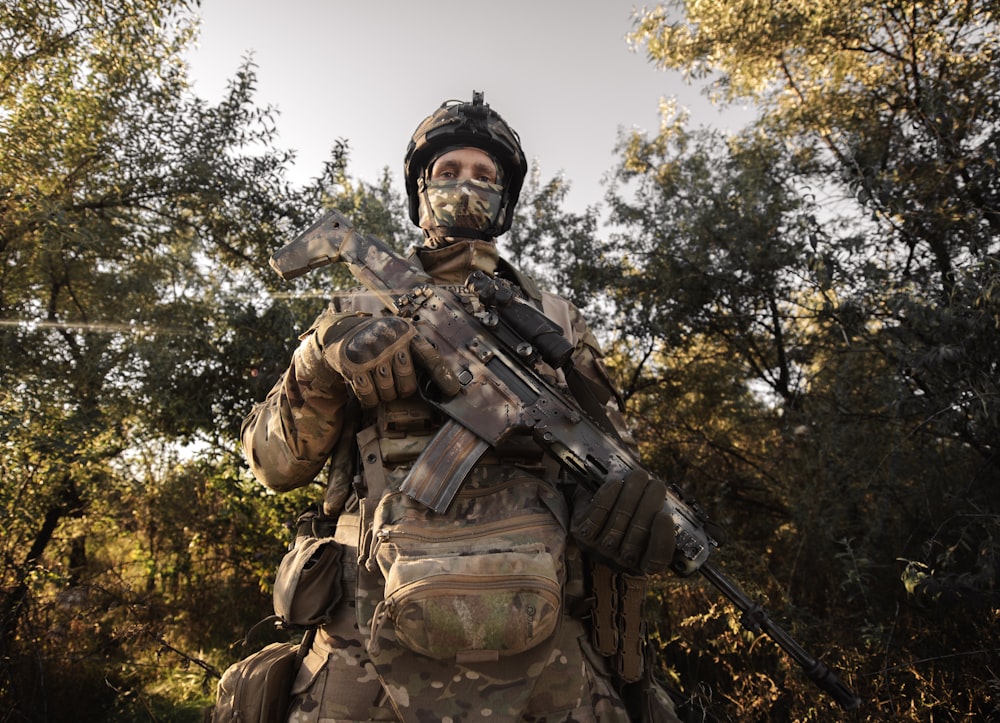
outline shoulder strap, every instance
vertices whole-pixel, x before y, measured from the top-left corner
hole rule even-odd
[[[376,503],[381,497],[386,487],[386,481],[376,425],[369,425],[357,433],[356,437],[366,489],[365,498]]]
[[[498,261],[498,272],[500,276],[507,278],[515,282],[533,302],[541,302],[542,298],[542,293],[540,287],[534,278],[515,267],[505,259],[501,258]]]

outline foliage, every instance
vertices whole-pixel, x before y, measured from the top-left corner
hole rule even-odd
[[[542,182],[540,167],[534,165],[531,170],[515,212],[515,220],[509,232],[498,240],[501,252],[511,263],[531,274],[548,290],[563,295],[581,308],[597,308],[601,302],[597,295],[606,284],[602,275],[608,267],[604,262],[604,251],[598,241],[599,212],[597,208],[589,208],[581,213],[567,211],[563,208],[570,185],[562,176]]]
[[[995,334],[976,309],[989,300],[973,289],[993,287],[997,250],[997,175],[995,162],[1000,98],[995,2],[943,0],[917,4],[862,1],[855,2],[784,3],[766,7],[737,1],[690,4],[683,20],[670,21],[664,7],[646,14],[633,36],[659,64],[695,72],[713,70],[726,100],[747,99],[761,103],[760,129],[788,146],[789,155],[802,160],[804,183],[827,194],[839,217],[848,217],[856,230],[851,236],[814,237],[815,262],[822,265],[825,283],[835,287],[845,306],[880,320],[888,338],[880,349],[911,376],[932,426],[940,419],[942,436],[954,429],[994,461],[997,440],[980,425],[963,424],[960,419],[996,414],[997,387],[941,383],[940,364],[962,362],[995,378]],[[956,413],[939,415],[947,407]]]
[[[290,512],[252,492],[235,462],[233,435],[262,376],[273,375],[294,339],[295,305],[270,303],[261,293],[274,283],[264,260],[276,241],[312,219],[326,178],[308,192],[293,191],[283,177],[291,154],[276,148],[272,112],[253,105],[254,72],[249,62],[239,69],[224,99],[214,107],[190,94],[180,53],[195,33],[191,6],[171,0],[7,2],[0,11],[0,343],[3,349],[0,505],[5,519],[0,580],[0,687],[7,719],[64,718],[84,700],[94,719],[106,720],[115,705],[140,691],[156,670],[138,664],[143,650],[156,650],[167,631],[188,630],[193,649],[221,633],[220,619],[242,630],[244,597],[236,592],[250,580],[259,591],[267,564],[250,565],[259,549],[273,550],[280,528],[268,508]],[[163,455],[196,442],[186,456],[208,455],[212,465],[160,473],[152,483],[134,467],[133,456],[153,439],[164,439]],[[206,503],[228,520],[242,502],[244,523],[237,529],[182,501]],[[161,500],[156,483],[184,482],[188,492]],[[200,611],[214,616],[204,624],[187,619]],[[237,603],[222,605],[214,586]],[[173,526],[169,545],[158,533]]]
[[[623,135],[604,220],[600,207],[567,211],[568,181],[532,172],[501,253],[586,310],[607,346],[608,360],[648,466],[698,499],[727,533],[716,560],[807,648],[838,669],[865,701],[857,720],[955,720],[998,716],[997,590],[1000,273],[996,235],[998,70],[996,6],[983,0],[788,2],[670,2],[641,14],[632,38],[658,64],[711,80],[718,101],[756,103],[759,121],[732,136],[695,128],[667,103],[659,133]],[[192,95],[180,57],[196,31],[192,4],[181,0],[15,0],[0,6],[0,469],[4,534],[0,541],[0,691],[2,720],[199,720],[221,670],[247,652],[238,642],[270,610],[269,585],[291,522],[318,490],[273,496],[249,478],[236,447],[240,419],[279,377],[299,334],[335,290],[356,283],[339,267],[283,283],[267,268],[267,255],[329,207],[339,208],[362,230],[403,248],[417,239],[387,171],[373,184],[351,178],[347,141],[336,141],[321,176],[299,189],[284,179],[291,153],[276,146],[274,113],[254,103],[254,65],[246,60],[218,105]],[[648,620],[667,678],[686,698],[691,720],[829,720],[832,708],[776,648],[741,629],[719,594],[698,580],[657,579],[652,587]]]
[[[917,720],[996,716],[996,659],[998,475],[997,263],[995,147],[999,104],[996,7],[993,2],[760,2],[670,2],[641,15],[632,38],[657,64],[711,80],[717,101],[757,103],[759,120],[733,137],[688,128],[684,118],[667,113],[659,135],[625,137],[611,201],[622,281],[611,288],[622,311],[618,324],[646,352],[616,355],[618,377],[636,392],[630,403],[645,416],[670,406],[668,421],[653,416],[659,438],[643,440],[654,462],[708,498],[730,531],[721,559],[751,581],[811,647],[826,646],[862,696],[864,720]],[[691,673],[689,692],[719,718],[822,720],[824,707],[812,707],[800,677],[786,676],[779,660],[727,661],[738,632],[712,638],[715,617],[671,585],[668,661]],[[694,648],[721,663],[717,670],[691,666]],[[697,644],[676,636],[683,626]]]
[[[249,60],[239,68],[222,102],[212,106],[190,93],[181,56],[195,32],[193,7],[179,0],[76,0],[8,3],[0,11],[0,341],[4,354],[0,501],[5,519],[0,580],[0,690],[7,719],[131,720],[141,715],[193,720],[212,696],[219,672],[242,652],[228,647],[269,611],[268,589],[286,534],[284,526],[310,500],[310,491],[275,498],[250,479],[235,448],[241,417],[263,397],[285,367],[298,335],[348,275],[280,282],[265,264],[271,251],[332,204],[349,214],[361,228],[401,245],[406,241],[401,203],[386,173],[378,184],[355,183],[347,174],[349,146],[338,140],[320,178],[297,190],[284,179],[292,154],[277,147],[274,111],[254,105],[254,66]]]

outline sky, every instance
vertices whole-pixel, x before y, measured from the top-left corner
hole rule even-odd
[[[659,125],[660,98],[672,98],[691,112],[693,124],[737,128],[739,111],[716,111],[698,87],[686,84],[679,74],[655,69],[642,50],[631,50],[626,40],[640,6],[629,0],[289,0],[202,0],[200,41],[187,59],[197,95],[216,103],[245,57],[252,55],[258,77],[256,102],[278,109],[279,146],[297,151],[291,180],[301,184],[318,175],[336,140],[345,138],[350,148],[349,173],[355,178],[375,183],[388,166],[397,189],[402,192],[402,162],[407,142],[420,121],[447,99],[471,100],[473,89],[485,92],[485,101],[519,133],[527,158],[539,164],[543,181],[562,173],[572,185],[566,204],[576,211],[603,200],[602,178],[615,164],[614,150],[620,131],[638,129],[654,135]]]

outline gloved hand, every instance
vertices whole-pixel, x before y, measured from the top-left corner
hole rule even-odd
[[[418,389],[413,358],[428,372],[434,384],[448,397],[458,393],[460,386],[455,374],[432,345],[418,333],[410,321],[399,317],[374,317],[359,315],[332,315],[319,321],[314,332],[325,362],[345,379],[363,406],[374,407],[381,401],[389,401],[411,395]]]
[[[669,571],[675,548],[674,522],[666,503],[666,484],[652,477],[642,470],[630,470],[623,478],[608,479],[590,498],[575,506],[570,530],[580,546],[602,557],[621,569],[634,573],[653,574]]]

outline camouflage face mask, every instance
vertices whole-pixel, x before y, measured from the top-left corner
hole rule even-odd
[[[432,231],[439,227],[467,229],[484,233],[498,222],[502,193],[502,185],[477,180],[439,179],[426,181],[420,201],[420,227]]]

